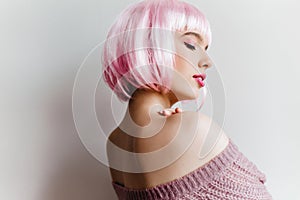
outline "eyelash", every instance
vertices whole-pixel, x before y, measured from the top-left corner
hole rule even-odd
[[[192,45],[186,42],[184,42],[185,46],[190,49],[193,50],[197,49],[195,47],[195,46]]]

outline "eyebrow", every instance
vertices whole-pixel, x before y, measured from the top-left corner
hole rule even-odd
[[[201,35],[195,32],[187,32],[185,33],[181,36],[191,35],[195,36],[200,42],[203,42],[203,39]],[[205,48],[206,51],[208,48],[208,44]]]

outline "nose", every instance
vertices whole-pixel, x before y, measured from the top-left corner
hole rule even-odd
[[[204,52],[200,59],[198,63],[199,68],[202,69],[206,70],[206,69],[211,67],[212,65],[212,61],[206,52]]]

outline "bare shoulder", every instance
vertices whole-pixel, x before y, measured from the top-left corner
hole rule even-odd
[[[223,136],[223,142],[219,143],[209,156],[206,157],[206,160],[199,160],[195,155],[199,150],[200,146],[210,130],[214,126],[219,126],[208,116],[198,112],[192,112],[188,111],[186,112],[179,113],[166,117],[156,118],[153,122],[161,120],[165,121],[163,128],[152,137],[144,138],[133,137],[123,132],[117,128],[110,136],[110,141],[119,147],[131,152],[144,153],[155,151],[160,149],[172,142],[175,137],[183,136],[179,142],[174,145],[173,144],[174,152],[179,151],[181,152],[180,147],[185,145],[181,143],[188,138],[192,138],[193,143],[184,152],[180,158],[173,163],[166,167],[156,171],[148,173],[127,173],[110,168],[112,179],[117,182],[122,183],[130,187],[135,187],[137,188],[162,183],[182,176],[197,168],[207,162],[225,148],[226,138]],[[108,153],[108,158],[111,162],[116,156],[107,149]],[[139,160],[140,166],[148,166],[147,161]],[[117,162],[124,163],[128,163],[125,157]]]
[[[166,120],[165,121],[163,128],[156,134],[152,137],[146,138],[134,138],[134,148],[135,152],[140,153],[144,153],[148,152],[155,151],[169,144],[173,140],[175,136],[181,133],[191,137],[195,135],[199,140],[204,139],[210,128],[217,126],[210,117],[206,115],[199,112],[185,111],[185,112],[174,114],[166,118],[162,116],[162,120]]]
[[[227,137],[222,128],[210,117],[202,113],[198,112],[189,111],[185,111],[185,112],[174,114],[166,118],[166,117],[159,116],[156,120],[153,120],[153,124],[160,120],[165,120],[163,127],[156,133],[151,137],[144,138],[140,137],[134,137],[122,131],[121,129],[117,128],[110,134],[109,139],[112,143],[125,150],[138,153],[144,153],[148,152],[155,151],[167,145],[173,140],[175,136],[182,132],[187,135],[191,134],[195,134],[203,139],[204,139],[210,130],[220,131],[223,137]],[[140,135],[137,132],[136,135]]]
[[[183,127],[183,131],[187,131],[186,134],[192,134],[192,132],[188,132],[188,131],[192,131],[194,130],[197,134],[198,138],[201,138],[201,140],[204,140],[204,138],[207,138],[207,134],[212,134],[220,136],[219,139],[225,141],[226,144],[228,139],[228,138],[222,127],[209,116],[205,114],[198,112],[189,111],[187,112],[183,112],[173,116],[169,119],[170,121],[171,126],[181,120],[182,124],[184,125]]]

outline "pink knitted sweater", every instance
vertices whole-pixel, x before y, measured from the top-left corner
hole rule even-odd
[[[239,151],[237,146],[230,139],[227,147],[222,152],[207,163],[199,168],[179,178],[166,183],[160,184],[154,187],[142,189],[134,189],[128,188],[116,182],[111,182],[120,200],[263,200],[269,200],[273,198],[268,192],[264,184],[266,180],[265,175],[250,161]]]

